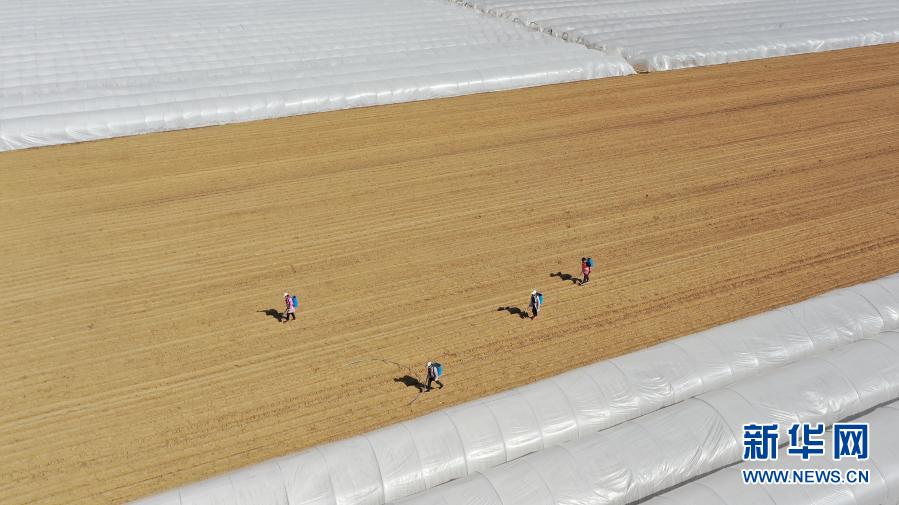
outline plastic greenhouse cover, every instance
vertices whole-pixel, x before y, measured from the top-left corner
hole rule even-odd
[[[833,461],[830,457],[805,460],[787,456],[783,447],[777,461],[746,463],[724,469],[652,498],[644,503],[648,505],[753,505],[766,503],[776,505],[899,505],[899,429],[899,403],[892,403],[852,421],[868,423],[871,440],[870,458],[867,462],[848,459]],[[744,485],[740,474],[741,470],[754,468],[801,469],[868,469],[872,480],[866,484],[790,485]],[[832,437],[824,436],[825,454],[832,454]]]
[[[634,73],[622,58],[560,41],[553,37],[440,0],[260,0],[124,1],[98,0],[29,2],[27,9],[5,9],[0,19],[0,151],[382,104],[500,90]]]
[[[781,442],[789,439],[787,429],[794,423],[831,424],[851,417],[899,397],[899,332],[885,332],[878,336],[858,341],[813,357],[775,369],[766,374],[747,378],[718,390],[706,393],[589,436],[538,452],[483,472],[483,476],[494,487],[502,505],[548,505],[567,503],[607,505],[631,503],[739,461],[742,454],[742,426],[751,423],[779,423]],[[426,505],[443,493],[442,485],[399,502],[408,505]],[[455,484],[454,493],[461,494],[471,478]],[[481,493],[479,484],[471,493]]]
[[[322,504],[385,503],[474,473],[483,472],[531,452],[557,447],[576,455],[586,451],[577,466],[606,480],[595,484],[595,492],[612,500],[619,496],[656,487],[657,479],[670,479],[670,473],[628,474],[639,461],[620,460],[651,449],[664,435],[646,423],[682,412],[705,420],[710,408],[722,413],[722,420],[701,421],[707,431],[679,436],[679,443],[701,442],[702,448],[728,445],[727,430],[741,416],[757,414],[765,418],[790,419],[825,416],[831,423],[871,398],[888,398],[896,379],[883,370],[888,343],[862,341],[848,353],[844,344],[877,337],[884,330],[899,330],[899,274],[871,282],[834,291],[805,301],[684,337],[628,355],[579,368],[545,380],[443,410],[334,444],[327,444],[271,461],[280,469],[280,476],[268,472],[272,482],[239,481],[251,486],[283,487],[289,504]],[[618,431],[637,430],[644,437],[622,452],[608,452],[601,458],[571,442],[585,437],[591,446],[602,447],[611,427],[683,401],[655,417],[619,426]],[[768,387],[765,372],[841,345],[845,356],[823,356],[777,373],[797,375],[784,380],[815,378],[806,390]],[[216,491],[211,486],[233,490],[232,478],[200,482],[182,490],[182,495]],[[695,452],[696,463],[715,469],[719,457]],[[673,448],[667,461],[684,464],[682,449]],[[228,475],[257,472],[253,466]],[[857,375],[855,366],[871,374]],[[453,505],[467,493],[460,491]],[[254,505],[280,502],[252,501]],[[470,498],[474,504],[488,498]],[[587,484],[574,482],[567,489]]]
[[[590,47],[622,55],[638,70],[665,70],[895,42],[899,41],[899,4],[894,0],[730,0],[637,0],[625,2],[620,0],[455,0],[484,12],[516,20],[524,24]]]

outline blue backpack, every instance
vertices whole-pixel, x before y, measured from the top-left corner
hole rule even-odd
[[[537,296],[539,300],[540,305],[542,306],[543,304],[543,294],[541,293],[537,293]]]
[[[586,263],[587,266],[591,268],[594,266],[594,262],[593,262],[592,258],[587,258]]]
[[[292,296],[292,301],[294,308],[298,308],[298,299],[296,295]]]
[[[443,375],[443,371],[442,364],[435,362],[431,365],[436,369],[436,373],[438,378],[442,376]]]

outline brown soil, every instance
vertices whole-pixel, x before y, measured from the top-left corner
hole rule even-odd
[[[0,154],[0,448],[0,503],[117,503],[543,378],[574,367],[899,270],[899,45],[678,71]],[[369,358],[391,360],[420,370],[427,359],[445,363],[447,387],[409,404],[417,390],[394,381],[405,369]],[[299,290],[302,302],[298,323],[282,325],[264,311],[281,310],[283,290]],[[581,255],[591,255],[600,262],[591,284],[582,288],[551,274],[576,274]],[[545,313],[533,322],[500,307],[524,307],[532,287],[546,293]]]

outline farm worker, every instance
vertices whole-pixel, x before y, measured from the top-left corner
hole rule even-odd
[[[426,391],[430,391],[432,388],[431,386],[432,382],[436,382],[440,387],[441,390],[443,387],[443,383],[439,379],[440,374],[439,371],[439,364],[428,361],[426,365],[427,383],[426,387]]]
[[[531,294],[529,303],[529,307],[532,312],[531,320],[532,319],[536,318],[539,314],[542,305],[543,295],[534,289]]]
[[[291,319],[296,320],[295,314],[297,301],[295,296],[292,296],[287,292],[284,293],[285,308],[284,319],[284,323],[287,323]]]
[[[588,258],[582,257],[581,261],[582,279],[580,283],[581,285],[585,284],[589,282],[589,277],[592,270],[592,258]]]

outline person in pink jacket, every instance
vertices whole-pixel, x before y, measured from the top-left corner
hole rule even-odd
[[[590,266],[586,257],[582,257],[581,260],[582,280],[581,278],[580,285],[585,284],[589,282],[589,277],[592,270],[591,266]]]
[[[291,319],[296,320],[295,312],[296,308],[293,297],[286,291],[284,294],[285,307],[284,318],[284,323],[288,323]]]

